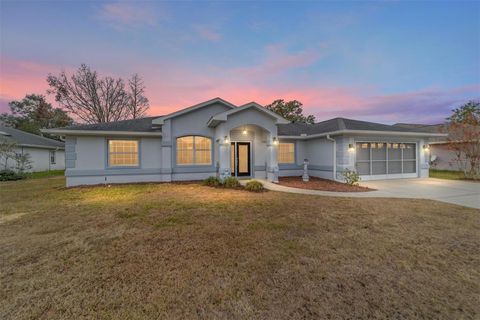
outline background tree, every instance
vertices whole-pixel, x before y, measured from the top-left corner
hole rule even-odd
[[[8,165],[8,160],[10,159],[14,159],[16,154],[15,152],[16,144],[15,142],[7,140],[7,139],[0,138],[0,160],[4,170],[6,170]]]
[[[29,171],[32,167],[32,163],[31,158],[29,153],[23,153],[25,154],[17,153],[14,159],[16,164],[15,167],[16,172],[22,174]]]
[[[4,122],[5,125],[28,132],[39,135],[41,134],[40,129],[45,128],[63,127],[73,124],[73,119],[69,117],[65,111],[59,108],[55,108],[46,100],[44,95],[30,94],[25,96],[21,101],[12,101],[9,103],[10,113],[4,113],[0,115],[0,121]]]
[[[459,167],[464,173],[466,177],[477,178],[480,174],[480,102],[476,101],[470,101],[462,106],[453,110],[452,109],[452,114],[447,120],[449,121],[447,125],[449,148],[451,150],[455,153],[456,157],[455,161]]]
[[[129,104],[130,114],[133,119],[144,117],[149,107],[149,100],[145,96],[145,86],[143,81],[138,74],[134,74],[129,80]]]
[[[293,122],[300,122],[313,124],[315,121],[315,117],[312,115],[305,116],[303,113],[302,103],[296,100],[286,102],[282,99],[274,100],[271,104],[264,106],[269,110],[273,111],[286,119]]]
[[[58,76],[50,75],[46,78],[50,88],[47,93],[54,94],[56,100],[67,111],[85,123],[100,123],[109,122],[127,119],[131,117],[129,105],[130,98],[125,89],[124,81],[120,78],[116,79],[109,77],[100,78],[96,71],[92,71],[87,65],[82,64],[78,70],[69,78],[63,70]]]

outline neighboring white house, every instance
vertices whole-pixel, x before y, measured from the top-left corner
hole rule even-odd
[[[61,170],[65,169],[65,158],[64,143],[56,140],[50,139],[44,137],[8,127],[0,126],[0,139],[16,143],[15,152],[21,154],[29,154],[32,162],[32,169],[28,171],[35,172],[53,170]],[[0,170],[5,169],[5,164],[7,169],[15,169],[16,164],[14,159],[10,159],[5,163],[5,159],[0,159]]]
[[[275,181],[281,176],[298,176],[302,175],[304,159],[308,159],[308,169],[311,176],[340,180],[345,169],[357,170],[363,180],[428,177],[428,142],[430,138],[446,136],[442,134],[342,118],[336,118],[314,124],[293,123],[253,102],[238,107],[220,98],[216,98],[167,115],[108,123],[72,126],[67,128],[49,129],[43,132],[65,136],[67,186],[91,184],[156,181],[198,180],[217,175],[220,179],[228,176],[262,178]]]
[[[430,163],[432,168],[442,170],[462,171],[465,167],[469,169],[468,162],[463,154],[459,157],[456,152],[452,150],[449,146],[450,143],[447,138],[448,134],[447,125],[443,124],[436,124],[432,125],[422,124],[414,124],[398,123],[393,126],[399,127],[420,130],[435,133],[445,133],[445,137],[437,137],[430,140]]]

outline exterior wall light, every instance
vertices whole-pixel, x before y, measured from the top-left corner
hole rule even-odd
[[[355,150],[355,146],[353,144],[349,144],[348,149],[349,152],[354,152]]]
[[[273,143],[274,145],[278,145],[279,142],[278,141],[277,137],[273,137]]]
[[[242,132],[243,135],[247,135],[247,131],[245,127]]]
[[[429,152],[430,148],[431,147],[427,144],[422,146],[424,147],[423,148],[425,152]]]
[[[230,143],[229,142],[228,136],[224,136],[224,143],[226,144]]]

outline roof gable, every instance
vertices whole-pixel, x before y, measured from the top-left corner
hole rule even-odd
[[[230,115],[234,114],[250,109],[254,109],[260,112],[264,113],[270,117],[274,120],[276,124],[286,124],[290,122],[279,115],[273,112],[254,102],[251,102],[235,108],[221,113],[214,116],[208,121],[207,125],[210,127],[215,127],[218,123],[226,121]]]
[[[157,125],[163,125],[164,121],[190,112],[195,111],[199,109],[207,107],[213,104],[221,104],[231,109],[235,108],[237,107],[233,104],[229,102],[218,97],[213,99],[212,99],[180,110],[164,116],[156,118],[152,120],[152,124]]]

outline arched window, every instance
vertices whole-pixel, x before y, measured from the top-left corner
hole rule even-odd
[[[211,157],[212,153],[212,143],[211,139],[206,137],[200,136],[184,136],[176,139],[176,165],[211,165],[212,161]]]

